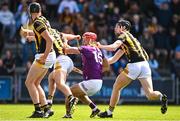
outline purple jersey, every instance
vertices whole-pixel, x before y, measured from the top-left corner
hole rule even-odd
[[[80,50],[82,56],[83,68],[83,76],[84,80],[95,79],[102,79],[102,66],[103,58],[104,58],[103,54],[100,49],[95,47],[89,46],[82,46],[81,45]]]

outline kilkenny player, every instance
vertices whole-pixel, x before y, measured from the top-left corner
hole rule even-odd
[[[66,42],[69,40],[75,39],[77,40],[81,39],[80,35],[74,35],[61,33],[55,30],[53,30],[54,32],[52,33],[54,37],[55,37],[57,41],[54,41],[54,48],[57,56],[56,61],[54,65],[54,69],[50,74],[48,78],[49,86],[48,103],[48,104],[51,108],[52,104],[53,97],[56,89],[56,88],[62,92],[64,94],[65,98],[66,106],[68,107],[66,111],[67,112],[71,114],[73,113],[73,107],[78,101],[78,99],[73,96],[71,91],[68,85],[65,84],[68,74],[74,69],[74,65],[71,59],[66,55],[65,54],[63,50],[64,47],[68,45],[67,44]]]
[[[102,45],[98,42],[98,47],[110,51],[116,51],[114,50],[119,49],[113,57],[108,59],[109,64],[115,63],[124,53],[128,60],[129,61],[126,67],[123,71],[124,72],[120,73],[115,82],[113,86],[113,89],[108,110],[99,114],[99,117],[104,118],[113,116],[113,111],[119,99],[121,90],[129,84],[134,80],[138,79],[140,82],[144,90],[146,95],[149,100],[159,100],[162,102],[161,111],[163,114],[166,113],[167,109],[167,96],[158,91],[154,91],[153,88],[152,82],[151,71],[148,62],[148,56],[146,52],[135,37],[129,32],[131,25],[129,21],[125,20],[119,20],[116,25],[115,28],[115,34],[118,36],[117,41],[110,45]]]
[[[49,109],[51,109],[53,97],[56,89],[56,87],[65,95],[66,99],[66,105],[69,107],[67,111],[68,112],[72,113],[73,106],[76,104],[78,99],[74,97],[73,96],[71,91],[69,87],[65,84],[67,75],[74,69],[78,71],[79,71],[78,69],[74,67],[74,65],[72,61],[68,56],[64,54],[63,48],[67,45],[67,41],[70,40],[74,39],[78,40],[81,39],[80,35],[76,35],[61,33],[55,29],[51,29],[53,28],[49,29],[50,33],[55,40],[53,42],[53,47],[56,53],[57,58],[56,59],[54,66],[54,69],[50,74],[48,78],[49,85],[49,89],[48,100],[47,99]],[[34,36],[33,31],[32,31],[25,29],[22,28],[22,31],[25,31],[29,33],[30,35],[25,37],[30,40],[35,37]],[[55,112],[51,110],[47,110],[49,111],[44,115],[52,116],[54,113]],[[47,21],[42,15],[41,20],[42,22],[46,22]]]
[[[33,30],[36,41],[35,40],[36,46],[36,50],[37,54],[35,55],[35,59],[28,73],[25,83],[32,100],[35,108],[35,110],[31,116],[29,117],[32,118],[37,118],[46,117],[44,114],[49,111],[49,109],[47,105],[45,94],[40,84],[42,79],[43,79],[46,74],[48,70],[49,67],[50,69],[53,65],[55,61],[56,57],[55,53],[53,49],[53,44],[54,38],[50,35],[49,28],[51,28],[48,23],[48,20],[46,24],[44,24],[41,20],[42,15],[41,14],[41,7],[39,3],[34,2],[29,5],[29,12],[33,21]],[[42,106],[44,110],[42,112],[41,110],[41,106]]]

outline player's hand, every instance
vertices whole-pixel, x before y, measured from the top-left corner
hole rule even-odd
[[[25,32],[25,28],[24,30],[23,26],[21,26],[21,31]]]
[[[27,41],[29,42],[34,41],[34,36],[26,36]]]
[[[97,42],[97,46],[98,48],[102,48],[102,44],[101,46],[100,42]]]
[[[81,36],[79,35],[75,35],[75,39],[78,40],[82,39],[81,38]]]
[[[24,37],[26,37],[28,33],[27,32],[21,25],[21,30],[20,28],[21,32],[21,35]]]
[[[44,55],[40,56],[39,60],[38,58],[37,61],[37,62],[43,65],[45,64],[46,60],[47,56],[46,58]]]
[[[83,71],[75,67],[74,66],[73,71],[78,73],[82,75],[83,75]]]
[[[65,41],[63,44],[63,48],[67,48],[71,46],[68,45],[68,41]]]

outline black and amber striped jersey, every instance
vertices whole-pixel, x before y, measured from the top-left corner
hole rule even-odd
[[[129,62],[129,63],[133,63],[142,61],[146,61],[150,59],[149,58],[146,52],[141,45],[138,40],[135,37],[134,38],[132,34],[127,31],[128,32],[125,32],[121,33],[121,34],[118,38],[119,41],[120,39],[123,43],[120,47],[125,53],[126,56]]]
[[[53,49],[55,50],[56,54],[63,54],[62,47],[63,46],[62,37],[61,37],[59,32],[55,29],[52,29],[49,22],[45,17],[41,16],[39,17],[37,17],[34,21],[33,28],[34,26],[33,32],[34,30],[36,41],[36,47],[37,53],[44,53],[44,52],[46,48],[46,43],[45,39],[41,36],[41,33],[45,30],[47,30],[52,36],[54,40],[53,41]]]
[[[50,33],[54,38],[55,39],[53,43],[53,49],[55,50],[56,54],[56,56],[63,54],[64,54],[63,49],[63,44],[65,40],[64,41],[65,37],[64,39],[62,35],[58,30],[54,29],[52,29],[51,28]]]
[[[39,16],[41,17],[38,17],[34,20],[33,25],[33,30],[35,34],[36,42],[35,40],[36,46],[36,52],[39,53],[44,53],[44,52],[46,48],[46,43],[45,39],[41,36],[41,33],[46,30],[50,30],[48,29],[51,28],[51,27],[48,20],[44,17],[43,16]]]

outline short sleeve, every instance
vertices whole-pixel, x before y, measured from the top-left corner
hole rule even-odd
[[[46,28],[45,24],[44,24],[40,21],[35,21],[33,26],[34,26],[35,31],[37,31],[40,35],[44,30],[45,32]]]

